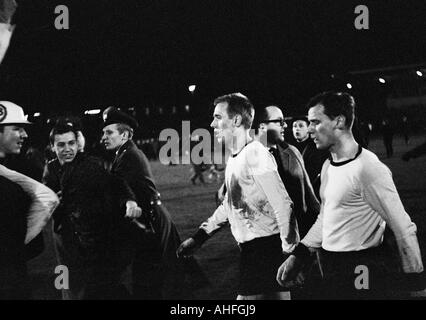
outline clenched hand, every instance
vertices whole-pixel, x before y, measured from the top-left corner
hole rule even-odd
[[[130,200],[126,202],[126,214],[125,216],[129,218],[139,218],[142,214],[142,209],[138,206],[136,202]]]

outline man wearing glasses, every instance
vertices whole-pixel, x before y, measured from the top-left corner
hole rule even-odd
[[[279,174],[290,197],[294,204],[294,211],[298,220],[299,234],[303,237],[313,224],[319,212],[320,206],[318,201],[315,195],[301,155],[297,148],[285,142],[284,135],[285,129],[287,125],[284,119],[283,113],[279,107],[275,106],[269,106],[260,111],[257,128],[260,141],[266,141],[262,137],[266,136],[267,147],[275,159]]]
[[[266,141],[267,147],[275,159],[280,177],[294,205],[293,209],[297,220],[300,236],[303,238],[315,221],[320,209],[320,204],[316,197],[308,174],[305,168],[303,158],[297,148],[285,142],[284,132],[287,127],[283,113],[279,107],[275,106],[269,106],[262,109],[257,121],[257,137],[261,142]],[[310,299],[315,298],[315,283],[320,277],[320,272],[318,268],[312,268],[309,277],[310,282],[304,284],[303,288],[299,287],[301,283],[296,282],[297,286],[291,290],[292,299]],[[314,259],[316,266],[318,260]]]

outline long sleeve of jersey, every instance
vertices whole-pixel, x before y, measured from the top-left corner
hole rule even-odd
[[[323,206],[321,206],[320,214],[318,216],[316,221],[312,226],[311,228],[305,236],[301,241],[305,246],[313,248],[320,248],[322,244],[322,237],[323,215]]]
[[[263,190],[275,214],[280,234],[283,250],[286,253],[291,253],[294,249],[295,245],[299,242],[300,238],[299,237],[297,223],[295,215],[293,211],[293,204],[284,186],[279,177],[277,172],[272,171],[259,175],[255,175],[254,178],[255,183]]]
[[[379,214],[386,222],[394,233],[398,247],[404,273],[418,273],[423,271],[423,266],[418,241],[416,234],[417,229],[415,224],[411,220],[404,208],[392,178],[390,170],[384,166],[380,171],[375,173],[373,180],[363,184],[363,193],[366,200],[374,210],[376,210]]]
[[[285,187],[278,173],[275,161],[271,154],[266,149],[262,149],[253,149],[247,153],[247,160],[249,171],[252,174],[254,182],[265,195],[267,200],[272,208],[275,215],[282,243],[282,248],[285,253],[291,253],[300,240],[296,218],[293,209],[293,203],[289,196]]]
[[[206,234],[210,236],[217,231],[222,227],[228,223],[228,212],[230,209],[228,201],[228,193],[226,193],[223,201],[221,205],[217,207],[217,208],[213,214],[213,215],[209,217],[206,221],[201,224],[200,229],[205,230]]]
[[[59,200],[56,194],[50,189],[41,183],[24,175],[0,165],[0,175],[1,175],[21,186],[24,191],[31,197],[31,203],[27,217],[27,232],[25,242],[26,245],[39,234],[47,223],[56,207],[59,203]]]

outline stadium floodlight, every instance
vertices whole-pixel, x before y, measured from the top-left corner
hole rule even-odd
[[[33,117],[37,117],[41,116],[41,113],[39,112],[35,112],[37,113],[34,113]]]
[[[90,110],[86,110],[84,113],[84,114],[93,115],[99,114],[101,111],[101,109],[94,109]]]
[[[423,73],[419,70],[417,70],[416,73],[419,77],[422,77],[423,75]]]
[[[195,90],[196,88],[196,85],[190,85],[189,84],[188,89],[192,94]]]
[[[379,78],[378,81],[383,84],[386,83],[385,79],[383,78]]]
[[[352,87],[351,83],[347,83],[346,85],[348,89],[352,89]]]

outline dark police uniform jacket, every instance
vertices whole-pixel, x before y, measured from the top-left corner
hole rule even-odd
[[[156,188],[148,160],[144,153],[139,149],[132,140],[129,140],[118,149],[116,157],[112,165],[111,173],[125,180],[136,196],[138,203],[145,213],[151,211],[154,219],[153,224],[159,243],[161,252],[163,259],[170,260],[175,260],[176,250],[181,241],[177,230],[168,211],[159,201],[159,193]]]
[[[208,285],[208,281],[195,259],[181,259],[176,257],[176,251],[181,242],[180,237],[168,211],[161,203],[159,194],[156,188],[148,160],[143,152],[135,145],[133,141],[129,140],[119,148],[111,168],[111,173],[125,180],[136,196],[139,205],[145,214],[150,211],[151,226],[155,232],[153,237],[141,237],[141,241],[136,241],[137,248],[135,259],[137,269],[133,271],[134,283],[142,282],[151,283],[144,291],[161,292],[161,298],[154,293],[155,299],[171,298],[175,299],[191,295],[191,288]]]

